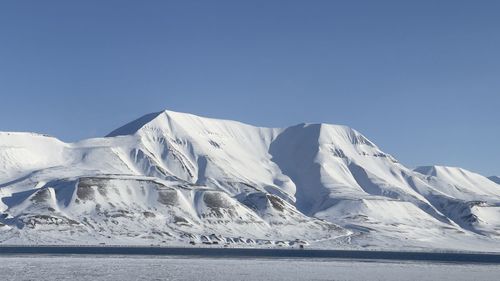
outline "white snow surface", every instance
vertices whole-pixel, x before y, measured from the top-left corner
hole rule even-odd
[[[477,264],[455,264],[416,262],[349,261],[320,259],[262,259],[194,258],[135,256],[39,256],[35,257],[19,256],[4,257],[0,258],[0,268],[4,280],[69,280],[73,281],[88,280],[124,281],[135,280],[212,280],[228,281],[239,280],[245,281],[258,280],[284,281],[299,280],[325,280],[362,281],[366,280],[381,281],[411,281],[415,280],[424,281],[440,280],[444,281],[475,280],[489,281],[498,280],[500,269],[499,265]]]
[[[481,175],[459,168],[436,166],[408,169],[357,131],[344,126],[324,124],[302,124],[286,128],[263,128],[232,121],[212,119],[169,110],[144,116],[114,131],[104,138],[89,139],[74,143],[65,143],[52,137],[37,134],[0,132],[0,242],[10,244],[176,244],[212,242],[254,246],[263,245],[295,245],[302,240],[317,248],[443,249],[485,251],[500,251],[500,185]]]

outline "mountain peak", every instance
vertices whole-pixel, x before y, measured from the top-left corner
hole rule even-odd
[[[222,123],[257,128],[257,127],[236,121],[206,117],[204,117],[188,113],[179,112],[168,110],[152,113],[143,116],[131,122],[130,122],[106,135],[106,137],[113,137],[118,136],[133,135],[143,128],[148,127],[159,129],[164,129],[171,126],[173,122],[180,125],[186,129],[189,129],[198,126],[204,127],[208,125],[215,125],[215,123]]]
[[[106,135],[106,137],[111,137],[129,135],[135,134],[137,131],[163,113],[165,111],[160,111],[162,112],[158,112],[147,114],[133,121],[128,123]]]
[[[277,128],[259,127],[236,121],[199,116],[193,114],[173,111],[169,110],[163,110],[163,111],[147,114],[122,126],[105,136],[111,137],[131,135],[135,134],[140,130],[147,127],[163,130],[171,128],[173,123],[180,125],[185,129],[193,129],[196,127],[202,127],[206,129],[209,127],[219,127],[221,124],[235,126],[243,126],[249,128],[269,130],[277,130],[282,131],[288,128],[307,128],[318,131],[318,136],[321,131],[322,138],[326,140],[333,137],[337,139],[340,138],[356,143],[362,143],[371,146],[375,146],[374,144],[357,131],[347,126],[343,125],[320,123],[303,123],[285,128]]]

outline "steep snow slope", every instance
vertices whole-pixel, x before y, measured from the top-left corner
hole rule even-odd
[[[500,228],[499,224],[500,216],[500,186],[496,184],[487,178],[476,173],[455,167],[431,166],[417,167],[415,171],[427,176],[425,179],[444,195],[439,196],[435,196],[436,205],[449,217],[457,222],[464,228],[488,236],[500,237]]]
[[[481,200],[481,198],[494,198],[500,196],[500,187],[484,176],[456,167],[432,166],[417,167],[415,171],[428,176],[428,180],[437,186],[439,186],[441,191],[446,193],[452,197],[470,200]],[[446,187],[442,185],[446,183]]]
[[[286,240],[292,245],[296,239],[305,239],[320,247],[440,247],[458,249],[498,249],[499,226],[498,211],[500,196],[498,185],[479,175],[460,169],[441,167],[424,167],[412,171],[384,152],[357,131],[344,126],[321,124],[302,124],[283,129],[255,127],[237,122],[205,118],[189,114],[165,111],[144,116],[114,131],[104,138],[90,139],[68,145],[53,138],[33,134],[0,133],[0,213],[0,239],[8,243],[48,243],[59,241],[70,243],[94,242],[119,243],[185,243],[190,240],[238,243],[270,243],[274,240]]]
[[[166,111],[147,118],[148,122],[141,125],[135,121],[108,135],[115,136],[131,131],[138,139],[139,147],[132,147],[130,152],[134,156],[133,162],[145,163],[143,167],[138,167],[142,173],[158,176],[158,172],[164,176],[174,176],[194,184],[207,184],[216,186],[234,195],[244,191],[256,190],[279,194],[288,200],[293,201],[295,187],[288,177],[282,174],[278,166],[273,163],[269,156],[268,149],[271,142],[280,131],[279,129],[257,128],[237,122],[204,118],[188,114]]]

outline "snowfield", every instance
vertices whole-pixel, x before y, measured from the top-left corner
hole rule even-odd
[[[344,126],[324,124],[301,124],[287,128],[263,128],[232,121],[212,119],[178,112],[164,111],[146,115],[112,132],[106,137],[83,140],[75,143],[65,143],[53,137],[31,133],[0,132],[0,242],[6,244],[70,244],[185,245],[191,242],[246,247],[297,247],[301,245],[316,248],[388,249],[500,251],[500,186],[495,180],[460,168],[433,166],[408,169],[357,131]]]
[[[451,281],[464,280],[498,280],[500,269],[499,265],[414,263],[410,262],[375,262],[352,261],[309,259],[259,259],[193,258],[169,257],[89,256],[39,256],[35,257],[17,256],[1,256],[0,261],[0,267],[4,281],[17,280],[69,280],[73,281],[86,280],[115,280],[119,281],[136,280],[219,280],[224,281],[243,280],[330,280],[359,281],[364,280],[397,281],[416,280],[422,281],[433,280]]]

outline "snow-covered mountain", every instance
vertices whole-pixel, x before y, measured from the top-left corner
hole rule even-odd
[[[317,247],[428,248],[500,251],[500,185],[485,177],[459,168],[431,166],[408,169],[357,131],[344,126],[324,124],[302,124],[283,129],[255,127],[237,122],[205,118],[183,113],[164,111],[144,116],[112,132],[107,137],[84,140],[76,143],[65,143],[49,136],[27,133],[0,133],[0,240],[4,243],[80,243],[177,244],[191,241],[262,245],[303,243],[307,241]]]

